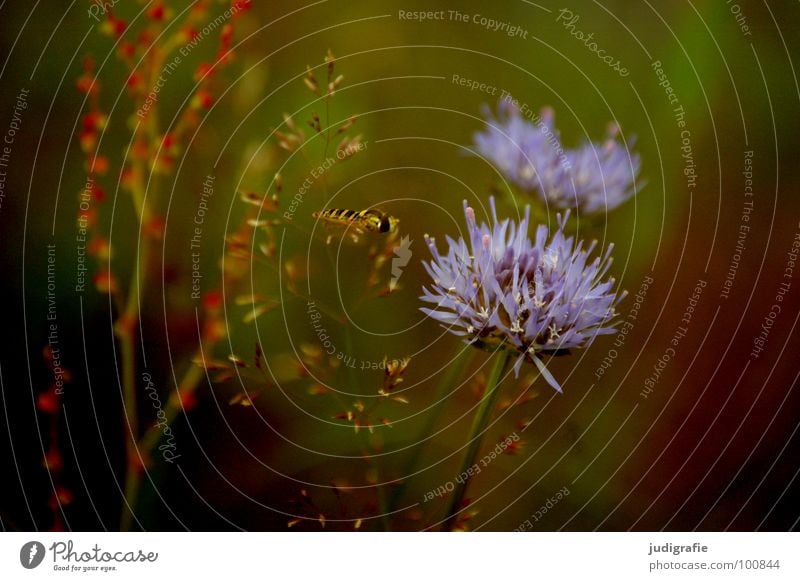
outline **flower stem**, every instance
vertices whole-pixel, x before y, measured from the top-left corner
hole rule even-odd
[[[126,440],[126,465],[124,495],[120,524],[120,529],[127,532],[131,528],[140,487],[141,473],[143,469],[141,453],[137,445],[140,430],[137,406],[137,387],[136,383],[137,357],[136,339],[140,320],[142,285],[151,265],[152,241],[145,232],[151,216],[146,200],[148,195],[153,199],[157,199],[156,187],[157,181],[153,174],[156,161],[155,153],[151,153],[151,164],[148,169],[140,159],[135,162],[138,178],[132,190],[132,199],[137,220],[137,251],[124,310],[119,316],[115,326],[122,356],[122,381],[123,399],[129,436]],[[144,130],[150,142],[150,151],[158,147],[159,139],[157,111],[153,109],[150,113]],[[150,79],[155,83],[162,58],[154,52],[154,62]],[[144,183],[143,177],[146,173],[151,179]]]
[[[164,408],[165,419],[163,424],[153,424],[148,428],[137,442],[133,442],[131,454],[142,455],[146,462],[150,460],[151,455],[163,435],[164,426],[171,426],[182,409],[182,397],[193,394],[205,376],[205,371],[192,362],[178,385],[176,391],[171,394]],[[129,469],[126,480],[125,495],[130,509],[123,510],[121,530],[126,531],[130,530],[133,516],[132,512],[138,503],[144,467],[137,470]],[[213,349],[214,342],[206,342],[206,349]]]
[[[137,446],[138,428],[138,421],[135,372],[136,365],[135,342],[135,335],[131,333],[120,333],[119,338],[122,354],[122,374],[123,396],[127,426],[129,433],[126,439],[126,464],[124,494],[125,499],[123,503],[120,521],[120,530],[127,531],[131,528],[140,482],[141,462],[139,458],[140,452]]]
[[[190,365],[175,391],[171,393],[164,408],[164,419],[161,424],[155,423],[149,427],[141,438],[139,444],[140,449],[148,453],[155,449],[160,439],[162,438],[165,426],[171,426],[178,415],[182,410],[182,405],[181,398],[193,394],[205,376],[203,369],[191,362]]]
[[[442,379],[438,384],[433,399],[434,403],[416,440],[416,451],[410,458],[402,473],[403,480],[396,486],[391,499],[390,506],[395,509],[408,484],[410,478],[415,475],[418,466],[423,452],[426,448],[424,442],[430,439],[447,401],[447,397],[451,392],[455,383],[461,376],[464,369],[477,351],[473,348],[459,343],[457,354],[447,368]]]
[[[467,473],[473,467],[489,422],[492,416],[500,390],[500,385],[508,367],[511,357],[510,350],[503,350],[498,356],[487,382],[486,388],[471,427],[468,447],[459,476]],[[462,506],[470,478],[464,478],[462,482],[456,484],[451,503],[442,530],[448,531],[453,529]]]
[[[134,271],[131,278],[125,309],[120,315],[115,325],[115,331],[119,340],[121,355],[121,378],[124,408],[129,435],[126,439],[126,466],[124,491],[125,499],[122,508],[120,527],[124,532],[131,529],[136,499],[138,495],[141,467],[140,452],[137,446],[139,434],[139,426],[137,404],[136,381],[137,354],[136,341],[139,322],[142,280],[150,265],[150,240],[143,236],[141,249],[135,260]],[[145,220],[145,211],[143,203],[143,192],[136,190],[134,194],[140,233]]]

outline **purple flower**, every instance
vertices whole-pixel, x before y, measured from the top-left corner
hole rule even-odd
[[[519,109],[506,100],[501,100],[496,119],[487,108],[485,112],[489,126],[486,131],[475,134],[474,141],[477,151],[490,160],[507,179],[525,190],[538,192],[544,201],[560,209],[577,208],[582,212],[591,213],[616,208],[636,193],[635,183],[640,167],[639,155],[631,152],[618,140],[619,127],[612,125],[603,144],[586,142],[576,149],[564,149],[554,126],[554,112],[550,109],[544,108],[539,115],[531,114],[531,121],[525,119]]]
[[[568,349],[588,346],[596,336],[615,332],[611,319],[615,316],[615,307],[626,293],[614,291],[614,278],[601,281],[610,266],[612,245],[601,255],[589,261],[597,242],[584,249],[582,241],[576,244],[573,237],[566,237],[563,231],[568,215],[558,217],[558,228],[550,238],[547,225],[539,225],[533,242],[527,237],[530,207],[525,207],[525,217],[517,224],[509,220],[498,222],[494,200],[490,198],[493,225],[477,224],[474,210],[463,202],[470,240],[447,238],[447,254],[440,254],[433,238],[425,237],[434,259],[428,263],[423,263],[433,282],[430,288],[423,287],[422,301],[435,304],[435,308],[422,308],[423,312],[440,322],[451,333],[463,337],[467,343],[482,347],[511,349],[518,353],[514,368],[516,376],[524,360],[535,363],[550,385],[561,392],[559,385],[540,360],[543,355],[564,353]]]

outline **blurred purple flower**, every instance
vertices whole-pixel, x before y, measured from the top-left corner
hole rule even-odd
[[[488,124],[487,130],[475,134],[474,141],[477,151],[490,160],[509,181],[528,191],[537,191],[546,202],[560,209],[577,208],[583,212],[592,213],[617,207],[635,194],[634,184],[640,169],[640,155],[631,152],[618,140],[619,126],[612,125],[603,144],[586,142],[576,149],[563,149],[554,122],[554,112],[548,108],[542,109],[540,114],[531,114],[531,121],[525,119],[519,109],[507,100],[501,100],[498,106],[498,114],[495,118],[488,108],[484,111]]]
[[[569,163],[561,147],[558,134],[554,127],[554,112],[549,109],[543,109],[541,115],[535,116],[533,124],[523,118],[518,108],[506,100],[500,100],[498,107],[498,114],[496,119],[488,107],[484,107],[484,115],[487,119],[488,129],[484,132],[475,134],[474,141],[478,151],[493,162],[508,179],[526,190],[541,189],[542,185],[559,181],[563,172],[563,166]]]
[[[541,361],[542,355],[563,353],[568,349],[588,346],[596,336],[615,332],[611,319],[615,316],[615,307],[627,294],[614,291],[614,278],[602,281],[611,263],[612,245],[600,256],[589,262],[589,257],[595,248],[596,241],[583,250],[583,243],[565,236],[563,230],[569,214],[558,218],[558,228],[548,242],[549,231],[546,225],[538,226],[534,242],[527,237],[530,207],[525,207],[525,217],[517,224],[509,220],[498,222],[494,200],[490,198],[493,225],[477,224],[474,211],[463,202],[470,240],[447,238],[447,254],[440,255],[433,238],[425,237],[434,259],[429,263],[423,263],[433,282],[431,288],[423,287],[422,301],[435,304],[436,308],[422,308],[423,312],[440,322],[451,333],[464,337],[466,342],[481,347],[510,348],[519,354],[514,367],[517,377],[523,361],[533,361],[551,386],[561,392],[560,386]]]

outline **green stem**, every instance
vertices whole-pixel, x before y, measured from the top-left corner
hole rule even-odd
[[[125,414],[130,433],[126,440],[126,469],[124,493],[126,501],[123,503],[120,523],[121,530],[126,531],[131,529],[136,500],[139,492],[142,464],[137,443],[139,435],[139,426],[137,404],[137,384],[136,380],[137,352],[136,342],[140,309],[142,279],[150,264],[150,241],[145,237],[142,241],[141,251],[137,257],[130,283],[125,308],[116,322],[115,329],[120,345],[121,357],[121,376]],[[134,194],[134,199],[140,231],[145,221],[146,212],[143,205],[143,194],[137,190]]]
[[[164,420],[160,423],[155,423],[150,426],[140,440],[139,446],[141,450],[149,455],[155,448],[162,437],[165,426],[171,426],[178,415],[182,410],[181,398],[191,394],[196,390],[202,379],[205,379],[205,371],[194,363],[190,363],[185,375],[178,385],[176,391],[171,393],[164,408]],[[209,346],[209,351],[213,347]]]
[[[131,334],[119,334],[122,357],[122,377],[124,406],[130,433],[126,440],[126,474],[124,492],[126,501],[122,508],[120,530],[129,531],[132,525],[133,513],[140,483],[140,465],[137,461],[139,451],[136,444],[138,429],[138,419],[136,389],[135,369],[136,365],[135,336]]]
[[[129,285],[125,308],[115,326],[122,355],[122,380],[124,407],[131,436],[126,441],[125,501],[122,508],[120,527],[122,531],[130,531],[141,484],[141,475],[144,468],[137,444],[139,436],[139,422],[137,407],[137,386],[136,381],[137,351],[136,342],[140,316],[142,283],[150,268],[152,241],[143,232],[150,219],[150,211],[145,202],[146,196],[150,194],[151,200],[157,198],[156,188],[157,180],[154,175],[155,156],[151,155],[149,168],[140,160],[136,162],[138,167],[138,181],[133,188],[132,195],[138,226],[137,234],[141,244]],[[157,148],[160,140],[157,112],[155,107],[149,114],[145,129],[151,152]],[[154,52],[150,86],[154,86],[163,62],[163,57]],[[148,192],[143,181],[144,172],[148,171],[150,192]]]
[[[492,416],[500,390],[500,385],[511,358],[510,350],[504,350],[498,356],[487,382],[486,388],[478,409],[474,417],[470,432],[468,448],[459,475],[468,473],[473,467],[489,422]],[[462,506],[469,482],[468,477],[461,483],[457,483],[453,494],[451,503],[442,530],[447,531],[452,530]]]
[[[421,459],[422,453],[425,449],[423,443],[429,439],[443,411],[447,397],[452,392],[454,383],[461,377],[464,369],[471,360],[476,351],[474,348],[461,344],[457,347],[459,351],[451,363],[447,368],[442,379],[438,384],[433,398],[434,404],[416,440],[417,444],[416,451],[410,458],[402,474],[403,481],[398,483],[392,495],[390,506],[395,509],[408,484],[409,479],[416,471]]]

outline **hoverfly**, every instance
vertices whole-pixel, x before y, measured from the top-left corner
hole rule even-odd
[[[397,232],[398,219],[377,209],[358,210],[340,209],[329,209],[322,211],[314,212],[313,217],[323,221],[329,225],[346,227],[353,241],[357,242],[360,235],[366,232],[384,234]],[[331,237],[330,235],[327,242],[330,243]]]

